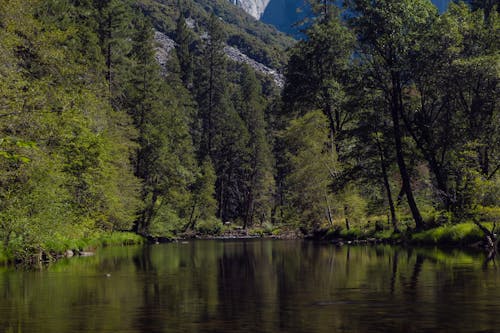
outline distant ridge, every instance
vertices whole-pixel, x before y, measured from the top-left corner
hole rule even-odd
[[[261,21],[275,26],[279,30],[296,37],[300,37],[300,29],[294,25],[308,16],[310,12],[307,0],[229,0],[240,7],[256,18],[260,18]],[[438,8],[440,12],[444,12],[452,0],[432,0],[432,3]],[[263,4],[265,4],[264,8],[261,14],[260,13]],[[259,7],[259,12],[254,9]]]

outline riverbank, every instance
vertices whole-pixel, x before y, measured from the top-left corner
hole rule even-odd
[[[54,237],[51,241],[46,243],[42,248],[21,253],[15,253],[11,250],[0,247],[0,265],[5,265],[11,263],[24,263],[51,262],[63,257],[82,256],[91,255],[99,248],[110,246],[115,246],[136,245],[146,243],[145,238],[132,232],[98,232],[86,238],[73,239],[62,237]]]
[[[0,264],[4,265],[10,263],[18,262],[29,263],[54,261],[63,257],[90,255],[98,249],[109,246],[116,246],[135,245],[147,243],[160,243],[200,239],[207,240],[229,240],[262,239],[262,238],[287,240],[302,239],[332,243],[338,246],[348,245],[395,244],[404,244],[414,246],[435,246],[486,249],[485,234],[473,222],[450,225],[444,225],[423,231],[416,232],[410,229],[400,232],[387,229],[379,230],[367,227],[346,229],[334,228],[320,229],[308,234],[296,228],[285,226],[259,226],[247,229],[236,226],[227,227],[214,232],[188,232],[168,237],[144,237],[131,232],[96,233],[90,237],[82,239],[54,238],[36,253],[34,252],[17,257],[6,249],[0,248]],[[483,223],[491,231],[493,223]]]
[[[482,249],[487,247],[484,233],[478,226],[471,222],[443,225],[418,232],[409,228],[396,232],[391,229],[378,229],[370,225],[360,228],[343,229],[338,227],[319,229],[313,232],[308,232],[295,228],[283,226],[268,226],[245,229],[235,226],[209,233],[186,232],[169,238],[154,238],[152,242],[160,242],[183,241],[196,239],[227,240],[268,238],[273,239],[303,239],[333,243],[337,245],[356,245],[385,243],[386,244],[404,244],[412,246],[435,246]],[[483,223],[483,226],[491,230],[494,223]]]
[[[395,232],[393,230],[359,229],[354,228],[349,230],[343,229],[323,229],[311,234],[307,238],[315,240],[328,241],[337,244],[358,244],[375,243],[406,244],[418,246],[426,245],[453,247],[464,247],[483,248],[487,247],[484,233],[478,226],[471,222],[464,223],[444,225],[422,231],[407,230]],[[484,227],[490,230],[493,228],[493,223],[483,223]]]

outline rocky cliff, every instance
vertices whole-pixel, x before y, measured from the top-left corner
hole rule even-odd
[[[270,1],[271,0],[230,0],[232,3],[240,7],[253,17],[259,20],[267,7]]]

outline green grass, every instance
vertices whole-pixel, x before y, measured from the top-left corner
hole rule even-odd
[[[475,224],[469,222],[467,223],[462,223],[454,225],[446,225],[413,234],[411,238],[412,242],[419,244],[438,244],[461,245],[469,244],[483,240],[484,236],[482,232]]]
[[[389,230],[384,230],[373,233],[373,237],[377,239],[384,240],[396,240],[401,239],[402,235],[401,233],[393,233],[395,232],[391,229],[387,229]]]
[[[140,244],[144,243],[144,238],[132,232],[98,232],[90,237],[81,239],[73,239],[60,235],[56,235],[44,244],[44,250],[49,253],[56,254],[61,254],[68,250],[90,251],[100,247]]]
[[[367,234],[360,229],[354,228],[349,229],[351,230],[344,229],[341,231],[340,232],[340,237],[345,239],[348,240],[355,240],[365,238],[367,237]]]
[[[325,236],[325,239],[341,238],[347,240],[358,240],[362,239],[375,238],[379,240],[383,240],[394,241],[402,239],[410,239],[411,243],[418,245],[454,245],[461,246],[478,242],[484,240],[483,232],[472,222],[465,222],[457,224],[447,224],[421,232],[409,233],[404,231],[401,233],[394,233],[392,229],[388,229],[377,231],[375,229],[351,228],[350,230],[335,228],[329,229]],[[492,223],[482,223],[485,227],[491,230]]]
[[[114,246],[119,246],[139,244],[142,244],[146,241],[143,237],[131,232],[115,232],[111,233],[103,233],[96,236],[85,241],[87,245],[82,248],[85,249],[90,250],[101,247]]]

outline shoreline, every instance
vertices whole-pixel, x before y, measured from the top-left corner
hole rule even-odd
[[[181,234],[171,237],[157,237],[140,235],[130,232],[124,232],[102,233],[88,239],[67,241],[52,245],[52,247],[21,257],[9,256],[7,251],[0,249],[0,265],[34,265],[54,262],[60,259],[81,256],[91,256],[100,248],[111,246],[121,246],[147,244],[154,244],[178,242],[186,242],[198,240],[240,241],[266,239],[273,240],[302,240],[328,244],[339,247],[346,246],[369,246],[382,245],[420,247],[429,247],[469,249],[487,252],[491,252],[496,250],[488,246],[485,236],[478,227],[470,223],[464,223],[453,225],[446,225],[418,232],[410,230],[403,232],[395,233],[391,230],[363,230],[357,229],[346,230],[332,229],[320,229],[305,235],[300,230],[286,227],[265,231],[260,228],[253,228],[245,230],[240,228],[225,230],[221,233],[205,234],[192,232]]]

